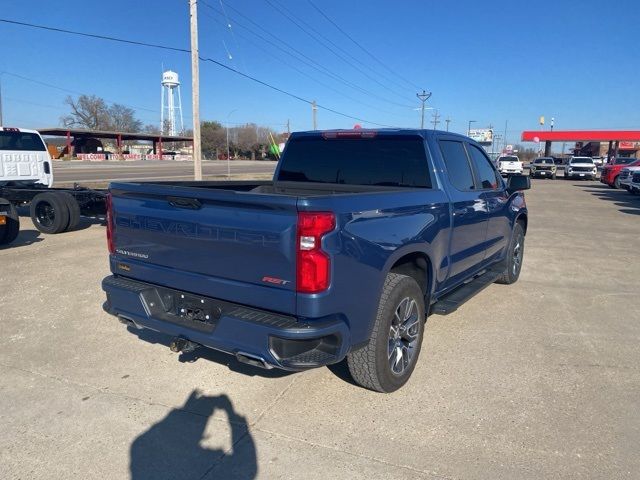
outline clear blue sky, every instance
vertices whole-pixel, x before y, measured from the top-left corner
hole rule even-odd
[[[377,123],[404,126],[420,126],[415,85],[434,93],[428,104],[438,109],[442,119],[451,118],[451,131],[466,131],[468,120],[476,120],[475,128],[492,124],[501,132],[508,119],[510,140],[516,141],[521,129],[536,129],[538,116],[555,117],[556,129],[599,128],[640,128],[640,90],[639,5],[636,0],[610,2],[587,0],[577,3],[541,0],[537,2],[459,0],[454,2],[372,0],[368,1],[313,0],[317,6],[399,77],[368,56],[318,13],[306,0],[222,0],[235,36],[226,25],[219,0],[206,0],[213,10],[200,3],[200,50],[202,56],[210,57],[290,92],[336,110]],[[2,50],[0,70],[71,90],[95,95],[134,107],[143,123],[159,123],[161,65],[180,73],[186,124],[190,124],[190,67],[188,54],[132,46],[1,24]],[[4,0],[0,17],[76,30],[189,48],[188,1],[182,0],[133,1],[129,0],[95,1]],[[255,122],[282,130],[288,118],[294,131],[311,128],[311,107],[261,86],[210,63],[201,64],[201,119],[235,122]],[[62,101],[68,93],[4,73],[2,77],[5,124],[28,127],[55,126],[67,111]],[[349,62],[345,62],[291,22],[275,6],[301,19],[348,53],[329,45]],[[350,128],[358,122],[319,109],[319,128]],[[256,32],[290,52],[281,39],[329,72],[327,76],[261,39]],[[350,84],[367,92],[343,84],[335,76]]]

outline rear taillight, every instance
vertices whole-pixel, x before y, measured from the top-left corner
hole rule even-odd
[[[322,236],[334,230],[336,223],[334,214],[329,212],[300,212],[298,216],[297,235],[297,291],[303,293],[318,293],[328,289],[330,282],[330,257],[322,249]]]
[[[113,215],[112,194],[108,193],[105,200],[106,208],[106,224],[107,239],[108,249],[110,254],[115,254],[114,233],[114,220]]]

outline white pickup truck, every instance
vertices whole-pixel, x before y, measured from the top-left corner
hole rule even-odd
[[[506,155],[498,157],[497,162],[498,169],[501,175],[505,176],[512,174],[523,174],[523,164],[520,160],[516,155]]]
[[[42,233],[53,234],[75,229],[79,223],[81,214],[104,214],[106,210],[105,203],[106,191],[94,190],[79,187],[69,188],[53,188],[53,164],[45,143],[38,131],[19,128],[0,127],[0,214],[4,219],[0,218],[0,243],[9,243],[13,238],[9,231],[17,233],[14,221],[9,219],[17,218],[15,206],[29,205],[31,218],[36,228]]]
[[[637,167],[624,167],[621,171],[619,175],[619,182],[621,187],[625,189],[631,193],[636,193],[634,188],[632,188],[632,178],[635,173],[640,173],[640,167],[636,166]]]
[[[39,184],[50,188],[53,183],[53,179],[51,159],[44,141],[38,132],[33,130],[3,127],[0,130],[0,185],[32,185]]]

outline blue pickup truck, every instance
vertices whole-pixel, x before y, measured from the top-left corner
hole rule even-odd
[[[233,354],[242,362],[261,367],[296,371],[335,363],[346,359],[355,382],[374,391],[391,392],[401,387],[410,377],[419,356],[427,314],[448,314],[487,285],[495,282],[507,284],[517,281],[522,264],[528,217],[523,191],[530,187],[529,178],[518,174],[503,180],[482,148],[468,137],[441,131],[386,129],[297,132],[291,135],[271,181],[111,183],[108,201],[107,228],[111,274],[101,284],[108,297],[103,308],[131,327],[151,329],[169,335],[171,350],[184,352],[202,346]]]

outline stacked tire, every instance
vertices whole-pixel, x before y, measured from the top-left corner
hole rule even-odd
[[[68,193],[64,192],[45,192],[35,196],[30,205],[30,212],[31,218],[35,226],[40,232],[48,234],[55,234],[73,230],[78,226],[80,219],[80,208],[78,203],[74,197]]]
[[[19,221],[19,217],[15,206],[5,199],[0,199],[0,214],[2,214],[4,218],[3,224],[0,224],[0,245],[4,245],[9,244],[15,240],[19,233],[20,224]]]

